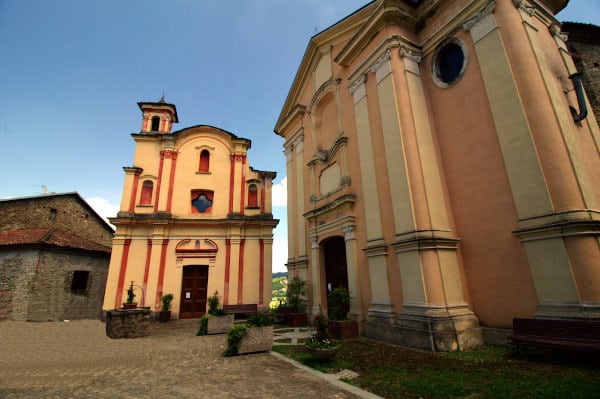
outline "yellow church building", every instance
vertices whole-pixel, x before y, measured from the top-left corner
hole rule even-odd
[[[172,318],[196,318],[206,313],[206,299],[217,290],[222,304],[255,304],[259,307],[268,307],[271,297],[271,282],[273,230],[278,222],[272,215],[271,190],[276,173],[256,170],[249,165],[247,154],[251,144],[249,140],[212,126],[199,125],[172,132],[172,124],[179,122],[176,107],[162,99],[158,102],[138,102],[142,115],[141,132],[132,134],[135,144],[133,167],[124,167],[125,177],[122,199],[117,217],[109,220],[116,226],[103,306],[104,310],[120,308],[127,298],[127,290],[132,283],[137,304],[159,311],[162,294],[174,294]]]
[[[290,277],[298,276],[308,281],[308,310],[313,316],[320,308],[327,309],[327,294],[333,287],[347,287],[352,298],[349,316],[358,321],[362,334],[400,344],[442,351],[463,349],[505,338],[515,317],[600,320],[600,130],[583,92],[556,15],[566,4],[567,0],[376,0],[311,38],[274,129],[284,139],[288,185],[288,269]]]

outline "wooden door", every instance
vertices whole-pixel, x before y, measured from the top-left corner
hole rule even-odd
[[[341,287],[348,289],[347,263],[346,258],[345,241],[343,237],[334,237],[327,240],[323,244],[325,267],[326,289],[327,295],[335,288]],[[328,311],[330,314],[331,310],[328,303]]]
[[[180,314],[179,316],[181,319],[198,318],[202,316],[206,311],[206,310],[208,275],[208,266],[197,265],[185,266],[183,269],[183,274],[181,298]]]

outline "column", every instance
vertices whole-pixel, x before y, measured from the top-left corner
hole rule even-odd
[[[349,88],[353,95],[359,154],[359,162],[363,193],[363,198],[370,199],[364,202],[365,214],[366,218],[365,223],[367,238],[367,246],[364,250],[367,255],[371,287],[371,302],[369,310],[369,320],[388,324],[391,317],[392,308],[390,298],[386,260],[387,252],[387,247],[384,242],[379,209],[379,202],[373,150],[369,120],[365,82],[367,76],[363,73]]]
[[[354,233],[355,225],[347,225],[342,228],[344,235],[346,255],[348,286],[351,297],[351,302],[349,314],[351,318],[362,322],[362,302],[360,286],[358,265],[356,261],[357,251],[356,239]]]

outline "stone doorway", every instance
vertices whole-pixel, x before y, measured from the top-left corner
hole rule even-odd
[[[200,265],[190,265],[183,268],[182,288],[181,295],[181,301],[179,319],[200,318],[206,311],[208,276],[208,266]]]

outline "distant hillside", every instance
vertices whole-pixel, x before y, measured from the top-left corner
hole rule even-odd
[[[278,273],[273,273],[272,284],[272,306],[277,306],[281,302],[285,302],[286,295],[287,289],[287,272],[282,272]]]

